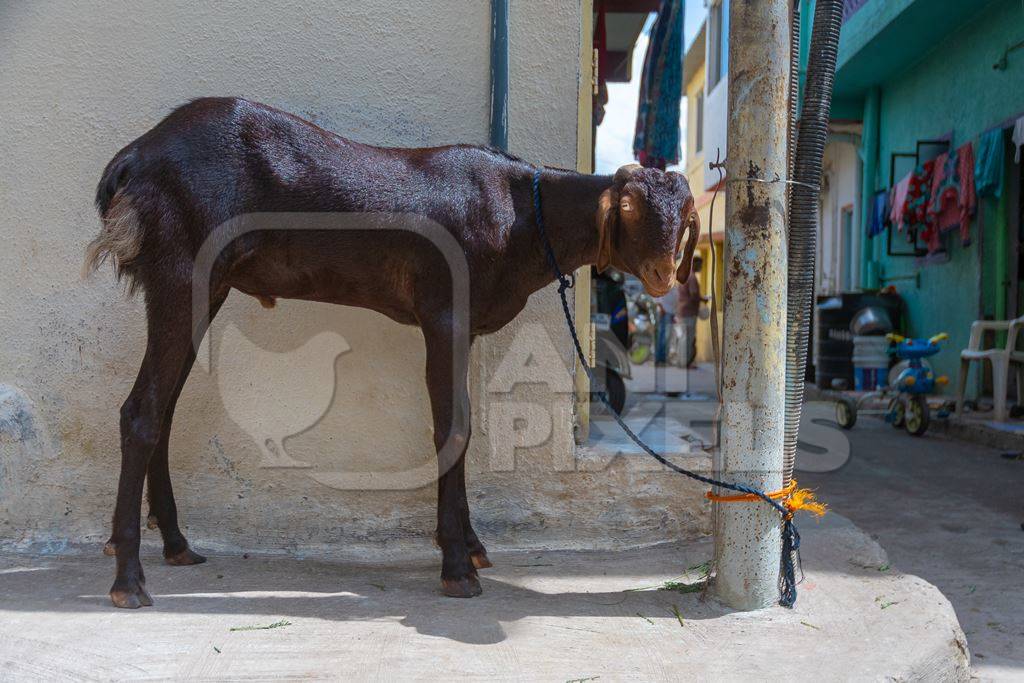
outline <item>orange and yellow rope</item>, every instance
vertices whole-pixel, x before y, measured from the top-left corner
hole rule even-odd
[[[827,510],[827,505],[816,500],[813,490],[809,489],[798,489],[796,480],[792,480],[789,485],[779,490],[766,494],[774,500],[780,500],[789,513],[790,518],[797,510],[805,510],[818,516],[823,516]],[[760,502],[761,498],[753,494],[733,494],[727,495],[717,494],[709,490],[705,495],[709,500],[720,503],[739,502]]]

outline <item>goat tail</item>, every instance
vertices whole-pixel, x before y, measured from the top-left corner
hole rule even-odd
[[[87,247],[81,277],[87,277],[96,270],[109,258],[113,261],[118,281],[127,276],[129,280],[129,292],[134,293],[137,286],[133,267],[142,247],[142,229],[132,196],[128,191],[135,164],[135,153],[130,147],[117,154],[106,167],[98,185],[95,202],[101,221],[101,229],[97,236]]]

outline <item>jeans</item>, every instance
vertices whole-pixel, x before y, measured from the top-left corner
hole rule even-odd
[[[666,363],[668,358],[669,343],[672,333],[672,328],[674,320],[674,313],[667,312],[661,312],[659,316],[655,349],[655,363]]]
[[[679,341],[678,352],[680,356],[679,365],[688,367],[687,362],[690,358],[695,358],[696,346],[696,336],[697,317],[685,317],[680,319],[681,337]]]

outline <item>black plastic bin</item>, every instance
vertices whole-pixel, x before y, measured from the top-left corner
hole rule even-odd
[[[853,335],[850,329],[850,323],[858,311],[869,306],[875,306],[887,310],[896,332],[902,331],[902,317],[903,299],[897,294],[845,293],[839,296],[818,296],[817,301],[817,315],[818,319],[815,338],[817,357],[815,368],[816,384],[823,389],[832,389],[834,380],[844,380],[846,388],[854,388],[853,350]],[[829,306],[836,299],[840,300],[841,306]]]

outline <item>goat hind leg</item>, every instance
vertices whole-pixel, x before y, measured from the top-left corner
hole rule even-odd
[[[202,337],[224,300],[225,296],[220,296],[211,301],[209,316],[195,337],[164,418],[160,441],[150,461],[147,472],[148,498],[150,509],[146,525],[151,529],[159,528],[164,544],[163,553],[166,563],[173,566],[188,566],[205,562],[206,558],[191,549],[179,526],[169,469],[169,439],[175,406],[195,360],[196,352]]]
[[[148,339],[146,352],[135,385],[121,409],[121,440],[122,460],[111,540],[114,545],[117,562],[116,577],[110,592],[111,599],[116,607],[133,608],[151,605],[152,600],[145,588],[145,578],[139,556],[142,492],[147,469],[162,441],[166,413],[173,405],[182,372],[191,356],[192,330],[191,307],[181,303],[189,301],[188,289],[162,290],[148,298]]]
[[[168,456],[168,439],[171,425],[166,425],[160,442],[150,460],[147,472],[148,497],[150,508],[147,525],[150,529],[159,528],[164,545],[163,552],[166,563],[173,566],[184,566],[204,563],[207,559],[191,549],[178,524],[177,511],[170,479]]]

